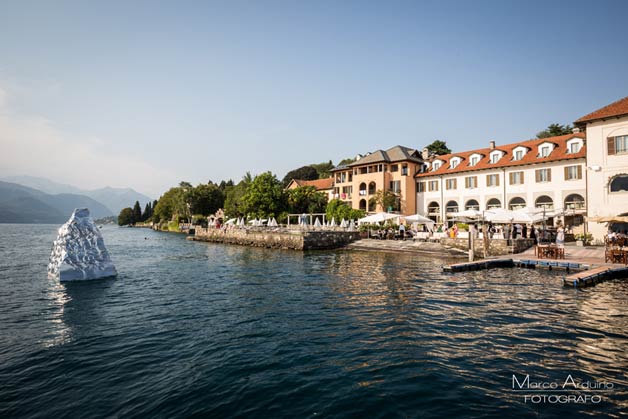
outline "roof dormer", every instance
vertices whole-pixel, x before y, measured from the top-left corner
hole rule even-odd
[[[459,165],[462,160],[462,158],[458,156],[454,156],[456,157],[452,157],[449,161],[450,167],[450,169],[454,169],[455,168]]]
[[[474,153],[469,156],[469,166],[475,166],[481,161],[484,156],[482,154],[478,153]]]
[[[537,146],[538,150],[538,152],[537,156],[541,158],[549,157],[555,146],[555,144],[550,142],[543,142]]]
[[[566,143],[567,149],[567,153],[569,154],[573,154],[578,153],[581,149],[584,143],[584,139],[577,137],[576,137],[569,139]]]
[[[500,150],[493,150],[489,155],[489,163],[494,164],[498,162],[504,155],[504,152]]]
[[[518,146],[513,149],[513,155],[512,160],[515,161],[522,160],[523,158],[529,150],[527,147],[523,146]]]
[[[435,159],[432,163],[432,171],[435,171],[439,169],[444,163],[444,161],[437,159]]]

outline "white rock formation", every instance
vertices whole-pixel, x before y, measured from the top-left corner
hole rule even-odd
[[[106,248],[101,234],[91,217],[88,208],[75,209],[71,217],[58,231],[58,237],[54,242],[48,268],[48,276],[63,281],[85,280],[116,276],[117,273]]]

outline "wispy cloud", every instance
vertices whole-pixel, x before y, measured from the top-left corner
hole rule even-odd
[[[82,188],[97,188],[106,186],[121,187],[132,187],[142,192],[157,196],[170,185],[174,185],[178,181],[175,174],[146,162],[141,155],[131,155],[122,150],[113,150],[107,147],[107,140],[96,135],[85,138],[78,138],[58,128],[52,120],[40,115],[28,115],[16,111],[11,105],[11,96],[6,92],[10,90],[0,86],[0,175],[26,175],[46,177],[53,180],[78,186]]]

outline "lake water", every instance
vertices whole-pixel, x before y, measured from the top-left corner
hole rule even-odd
[[[188,242],[183,236],[140,229],[104,227],[102,232],[119,274],[118,279],[62,284],[46,278],[46,266],[57,225],[0,225],[0,417],[235,417],[414,418],[496,417],[563,417],[574,416],[619,417],[628,411],[628,281],[611,281],[583,291],[562,288],[559,274],[541,271],[510,269],[445,275],[440,267],[447,261],[413,255],[349,251],[305,253]],[[531,381],[564,382],[570,374],[575,381],[606,381],[604,389],[557,392],[513,391],[513,373],[522,381],[528,373]],[[585,403],[560,403],[557,395],[589,396]],[[525,395],[554,396],[540,403],[524,400]]]

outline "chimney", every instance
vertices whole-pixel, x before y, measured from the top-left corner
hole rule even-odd
[[[493,141],[492,139],[489,143],[489,148],[492,150],[494,150],[496,146],[494,139]]]
[[[426,147],[422,149],[422,156],[423,160],[427,160],[429,157],[429,151],[427,147]]]
[[[580,133],[580,128],[576,127],[575,126],[572,130],[572,134],[573,133],[575,134]]]

